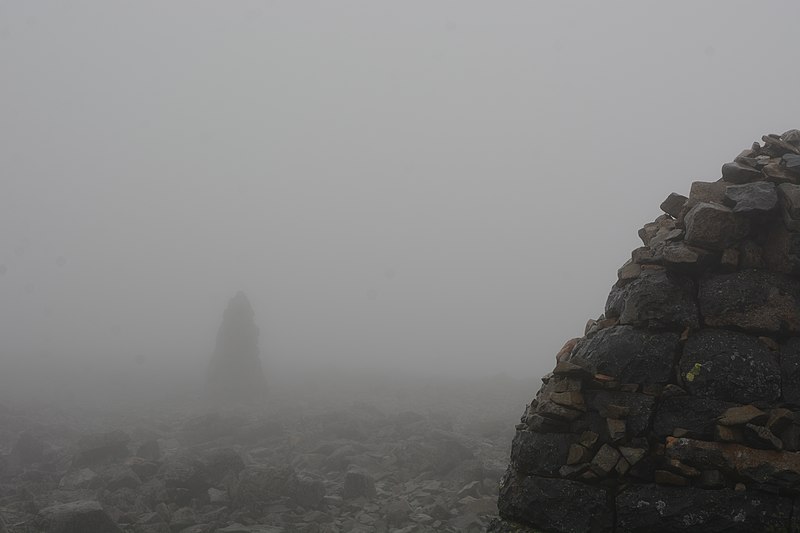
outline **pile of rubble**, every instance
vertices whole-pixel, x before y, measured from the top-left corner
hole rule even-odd
[[[512,445],[510,465],[502,481],[498,506],[501,518],[492,525],[492,531],[648,532],[663,531],[800,531],[800,235],[800,130],[791,130],[781,135],[767,135],[722,168],[722,180],[692,183],[689,198],[673,193],[660,206],[665,213],[639,231],[643,244],[619,270],[602,316],[587,323],[584,337],[568,342],[557,357],[557,364],[525,412]]]
[[[514,394],[490,404],[486,388],[441,397],[445,384],[432,388],[378,383],[342,387],[343,393],[300,389],[291,393],[272,390],[269,411],[191,412],[184,406],[161,406],[155,411],[114,411],[103,414],[0,407],[0,533],[316,533],[425,532],[480,533],[496,513],[497,492],[512,434],[505,423],[532,384],[523,382],[513,385]],[[507,393],[509,383],[487,384],[488,392]],[[353,401],[355,394],[375,402]]]

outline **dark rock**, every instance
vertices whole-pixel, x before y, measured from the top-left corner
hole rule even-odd
[[[780,367],[776,357],[758,338],[737,332],[714,329],[703,329],[688,338],[679,365],[679,371],[689,392],[693,395],[744,404],[759,401],[776,401],[781,395],[781,376]]]
[[[768,428],[751,424],[746,424],[744,427],[744,438],[746,443],[750,446],[755,448],[780,450],[783,448],[783,444],[780,439],[775,436]]]
[[[778,196],[776,188],[774,184],[769,182],[757,181],[757,182],[727,187],[725,193],[726,204],[732,207],[734,213],[749,215],[752,214],[762,214],[770,212],[778,206]]]
[[[207,392],[212,399],[224,401],[243,402],[257,402],[263,399],[266,392],[266,381],[262,368],[258,346],[259,328],[255,325],[253,309],[244,293],[239,292],[230,301],[224,313],[222,323],[219,329],[216,341],[216,347],[209,366],[207,384]]]
[[[689,435],[695,438],[709,440],[713,439],[717,420],[727,409],[735,405],[731,403],[712,399],[693,396],[676,396],[662,399],[657,406],[653,424],[654,433],[661,438],[672,435],[675,428],[683,428],[688,431]]]
[[[614,407],[625,407],[629,412],[626,421],[627,433],[632,437],[645,435],[650,425],[654,412],[655,398],[644,394],[599,390],[587,390],[585,394],[588,408],[598,412],[603,417],[607,417],[611,414],[610,409]]]
[[[125,488],[132,489],[138,488],[141,484],[140,478],[128,467],[124,465],[111,465],[102,472],[101,477],[106,489],[112,492]]]
[[[641,276],[622,287],[613,288],[607,300],[605,311],[607,317],[619,317],[620,324],[656,328],[670,328],[697,327],[699,323],[697,309],[694,298],[696,288],[691,279],[668,273],[662,270],[644,271]]]
[[[725,426],[743,425],[748,423],[761,424],[767,421],[768,415],[763,411],[752,405],[744,405],[730,408],[724,412],[718,423]]]
[[[718,327],[736,327],[755,333],[776,333],[781,332],[800,333],[800,281],[786,275],[757,270],[747,270],[734,273],[707,277],[701,281],[698,296],[700,312],[706,325]]]
[[[128,435],[122,431],[117,430],[110,432],[85,436],[79,440],[72,464],[76,468],[106,464],[124,459],[130,454],[127,446],[130,439]]]
[[[591,468],[597,475],[603,477],[608,475],[615,467],[621,456],[617,450],[608,444],[604,444],[591,461]]]
[[[724,192],[728,185],[727,183],[719,181],[715,182],[708,182],[696,181],[691,184],[690,190],[689,201],[686,206],[690,209],[695,205],[702,202],[723,204],[724,196]]]
[[[782,389],[783,397],[784,401],[791,405],[800,406],[800,338],[794,337],[788,340],[781,348],[781,355],[780,359],[781,363]]]
[[[731,183],[743,184],[762,179],[762,175],[760,171],[737,162],[730,163],[727,163],[722,166],[722,178]]]
[[[596,533],[613,531],[613,514],[607,503],[607,494],[605,490],[575,481],[544,478],[536,476],[513,476],[505,480],[501,485],[498,507],[501,517],[507,520],[518,521],[550,531],[567,531]]]
[[[609,375],[622,382],[648,384],[669,382],[673,376],[672,366],[679,349],[679,335],[674,333],[658,333],[639,330],[629,326],[617,326],[601,330],[589,339],[581,339],[573,353],[575,358],[589,363],[591,372]]]
[[[660,207],[664,212],[675,218],[677,218],[688,200],[688,198],[682,195],[676,193],[672,193],[662,203]]]
[[[800,185],[794,184],[784,183],[779,185],[777,189],[779,194],[780,201],[783,208],[792,220],[800,220]]]
[[[705,490],[686,487],[682,488],[651,485],[633,485],[617,496],[617,530],[633,533],[661,533],[687,531],[708,533],[721,532],[788,531],[793,502],[788,498],[728,490]]]
[[[39,514],[42,520],[41,532],[48,533],[121,533],[121,531],[98,502],[94,501],[78,501],[69,503],[55,505],[42,509]]]
[[[577,437],[569,434],[547,433],[535,433],[528,431],[517,431],[512,443],[511,454],[511,462],[514,466],[515,470],[521,474],[535,474],[554,475],[558,473],[559,468],[567,462],[570,446],[577,441]]]
[[[376,493],[374,479],[366,473],[357,471],[350,471],[345,474],[343,493],[342,496],[345,499],[363,498],[370,499],[375,497]]]
[[[733,472],[740,479],[759,484],[770,485],[795,490],[800,487],[800,459],[799,454],[773,450],[756,449],[737,443],[728,443],[710,442],[685,438],[676,439],[669,436],[666,440],[666,455],[699,469],[717,469],[727,472]]]
[[[738,216],[730,209],[722,205],[700,202],[687,213],[684,220],[686,231],[685,240],[687,244],[697,246],[711,250],[723,250],[732,244],[746,237],[749,231],[749,224],[746,218]]]
[[[763,253],[764,263],[772,270],[778,273],[800,275],[800,232],[787,229],[784,225],[773,225],[770,229],[764,246]],[[792,221],[792,224],[796,224],[800,230],[800,221]]]

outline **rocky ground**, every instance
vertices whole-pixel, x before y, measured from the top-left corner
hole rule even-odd
[[[268,404],[260,409],[218,409],[185,398],[124,407],[85,408],[6,402],[0,408],[0,532],[129,532],[134,533],[279,532],[482,531],[496,511],[498,484],[508,458],[514,424],[537,383],[500,378],[466,382],[368,377],[345,379],[298,378],[272,387]]]

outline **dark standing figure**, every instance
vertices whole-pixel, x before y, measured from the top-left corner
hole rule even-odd
[[[244,293],[240,291],[230,301],[224,313],[222,323],[217,335],[215,350],[210,362],[207,381],[207,393],[212,400],[245,403],[253,403],[263,399],[266,391],[266,381],[259,355],[258,339],[259,330],[254,321],[254,312],[250,303]]]

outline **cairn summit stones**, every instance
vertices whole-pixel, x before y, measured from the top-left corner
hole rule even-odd
[[[246,403],[257,402],[263,398],[266,391],[266,381],[259,354],[258,340],[259,330],[254,321],[254,311],[244,292],[238,292],[230,301],[223,315],[223,319],[217,335],[215,350],[210,362],[207,379],[207,395],[214,401]]]
[[[500,516],[490,527],[490,532],[550,532],[800,531],[800,129],[766,136],[722,167],[722,178],[715,182],[694,182],[688,197],[673,193],[660,206],[664,213],[639,231],[643,244],[620,269],[601,318],[588,322],[584,337],[564,345],[554,371],[543,378],[543,385],[526,409],[513,442],[508,469],[501,483],[498,505]]]

